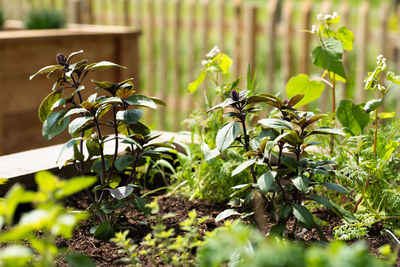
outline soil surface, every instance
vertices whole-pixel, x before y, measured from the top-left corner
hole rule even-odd
[[[198,218],[209,216],[208,220],[201,224],[200,229],[200,234],[204,236],[204,232],[211,231],[224,223],[215,223],[215,218],[219,213],[227,208],[226,204],[215,203],[203,200],[191,200],[162,196],[157,196],[161,214],[173,213],[177,216],[165,220],[164,223],[168,228],[173,227],[176,234],[181,234],[179,226],[179,223],[187,218],[190,211],[194,209],[196,210]],[[90,231],[90,227],[94,224],[89,220],[79,225],[72,238],[68,240],[61,238],[58,239],[58,245],[62,247],[68,247],[69,250],[85,254],[91,257],[95,262],[97,266],[127,266],[121,259],[125,256],[118,253],[119,248],[112,241],[105,241],[94,238]],[[129,237],[140,247],[140,242],[146,235],[152,231],[149,225],[139,223],[146,221],[146,216],[135,208],[131,208],[127,212],[125,216],[120,223],[122,227],[127,227],[131,228]],[[329,223],[325,226],[320,227],[328,240],[333,240],[333,228],[341,224],[341,220],[337,215],[330,211],[325,209],[315,209],[314,215]],[[382,225],[377,224],[372,227],[368,237],[364,238],[372,253],[379,255],[378,248],[391,242],[388,237],[381,235]],[[87,196],[81,193],[66,200],[66,206],[78,209],[85,209],[89,206]],[[296,232],[304,241],[309,242],[319,240],[318,234],[315,230],[307,231],[303,233],[305,229],[297,228]],[[60,266],[69,266],[61,258],[56,262]],[[140,256],[144,266],[151,266],[145,259]],[[289,221],[289,229],[292,229],[294,221]],[[148,203],[152,201],[152,198],[147,198]],[[273,225],[266,225],[266,230]],[[400,266],[399,258],[396,265]]]

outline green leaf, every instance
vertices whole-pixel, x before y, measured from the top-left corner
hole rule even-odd
[[[10,266],[8,267],[15,266],[27,266],[31,265],[29,263],[31,260],[35,255],[31,249],[27,247],[20,245],[9,245],[9,246],[1,248],[0,251],[0,261],[2,264],[2,266]]]
[[[322,68],[323,69],[341,76],[341,77],[346,78],[346,76],[343,65],[342,59],[343,49],[343,45],[341,41],[335,38],[331,37],[324,42],[324,46],[319,46],[313,49],[312,54],[312,58],[313,64]]]
[[[73,252],[75,253],[70,253],[65,257],[65,261],[69,264],[70,267],[95,267],[96,265],[92,259],[88,256],[80,253],[77,253]]]
[[[192,93],[196,92],[198,88],[204,80],[206,76],[207,72],[203,70],[202,70],[196,79],[188,85],[187,91],[188,93]]]
[[[346,194],[350,194],[350,192],[345,188],[340,185],[330,182],[323,182],[322,184],[328,188],[329,189],[342,193]]]
[[[233,121],[225,125],[217,132],[216,141],[216,146],[218,150],[222,152],[223,151],[227,149],[234,141],[239,134],[240,127],[238,122]]]
[[[57,160],[56,162],[58,162],[60,159],[61,155],[71,148],[73,148],[76,143],[80,140],[82,140],[82,138],[78,137],[80,138],[75,138],[70,140],[63,145],[63,147],[62,147]]]
[[[330,209],[334,208],[333,207],[331,202],[327,199],[321,196],[315,195],[310,195],[311,198],[317,202],[321,204]]]
[[[309,185],[309,182],[307,177],[303,175],[301,175],[292,179],[292,181],[295,187],[302,192],[306,192]]]
[[[83,117],[79,117],[73,120],[69,125],[68,130],[71,135],[72,135],[78,131],[80,129],[87,123],[93,120],[93,116],[87,116]]]
[[[135,200],[133,200],[133,204],[138,210],[142,212],[146,215],[150,214],[151,212],[151,208],[147,206],[147,205],[146,201],[142,198],[136,195]]]
[[[157,97],[153,97],[153,96],[149,98],[154,102],[154,103],[158,105],[167,106],[167,103],[161,99]]]
[[[242,215],[235,210],[233,209],[227,209],[225,210],[216,216],[218,217],[215,218],[215,222],[218,222],[227,218],[234,215]]]
[[[394,72],[388,71],[386,77],[386,79],[395,83],[398,85],[400,85],[400,75],[396,75]]]
[[[299,74],[299,75],[292,77],[288,82],[286,86],[286,92],[289,99],[299,94],[304,94],[304,97],[294,106],[298,108],[305,105],[313,101],[318,99],[321,95],[325,87],[324,83],[320,81],[311,81],[308,75],[304,74]]]
[[[359,222],[353,214],[335,203],[332,202],[333,210],[335,213],[342,217],[346,220],[351,223],[359,223]]]
[[[62,188],[56,192],[55,196],[59,199],[64,198],[70,196],[87,188],[91,186],[96,183],[97,179],[96,177],[90,176],[83,176],[79,177],[76,177],[65,180],[64,184]]]
[[[127,197],[133,192],[134,188],[132,185],[126,185],[128,186],[123,186],[113,189],[110,190],[111,196],[116,199],[121,200]]]
[[[336,37],[338,39],[342,42],[343,46],[343,49],[346,50],[351,51],[353,48],[354,36],[353,32],[349,30],[346,26],[343,26],[339,28],[337,32]]]
[[[131,105],[146,107],[154,109],[157,109],[157,105],[148,97],[144,95],[138,94],[134,94],[128,98],[124,99],[125,102]]]
[[[363,104],[356,105],[350,100],[341,100],[337,109],[337,116],[342,126],[349,128],[354,135],[358,135],[362,133],[364,129],[368,124],[370,118],[368,113],[363,112]]]
[[[128,110],[118,111],[116,115],[116,119],[124,122],[130,124],[134,124],[138,122],[141,119],[143,112],[141,109],[132,109]]]
[[[228,55],[224,54],[222,54],[219,60],[219,66],[221,69],[222,73],[227,73],[229,69],[229,68],[232,64],[232,60]]]
[[[378,109],[378,107],[382,105],[383,101],[383,98],[379,99],[374,99],[369,101],[365,104],[364,109],[363,107],[364,112],[369,113],[374,110]]]
[[[114,67],[118,67],[124,69],[126,69],[126,67],[120,65],[107,61],[102,61],[100,62],[91,64],[85,67],[84,71],[101,71]]]
[[[59,183],[60,183],[58,179],[52,173],[48,171],[41,171],[35,174],[35,181],[38,186],[39,191],[42,192],[47,193],[51,193],[57,189],[58,189]]]
[[[342,130],[334,128],[326,127],[320,127],[315,129],[306,135],[308,136],[318,134],[327,134],[336,135],[345,136],[345,134]]]
[[[116,159],[115,164],[116,169],[121,171],[125,169],[129,166],[134,162],[136,158],[135,157],[130,155],[125,155],[127,156],[121,156]]]
[[[80,51],[73,52],[68,56],[67,61],[68,62],[70,62],[71,59],[75,57],[75,56],[84,52],[83,50],[78,50]]]
[[[92,166],[92,171],[96,173],[97,175],[101,177],[102,175],[102,163],[100,159],[99,159],[95,161]],[[106,171],[110,169],[111,165],[108,159],[106,158],[104,159],[105,165],[105,169]]]
[[[280,119],[272,118],[268,118],[266,119],[262,119],[258,121],[258,123],[267,128],[272,128],[278,130],[293,130],[293,126],[290,123],[290,122]]]
[[[61,111],[56,111],[50,114],[45,121],[44,121],[42,130],[42,134],[46,140],[49,140],[61,133],[66,129],[68,125],[70,120],[68,116],[68,118],[64,118],[64,114],[65,115],[67,111],[63,110],[59,110]]]
[[[257,183],[261,191],[265,194],[269,192],[270,190],[276,175],[276,172],[274,172],[268,171],[260,176],[257,180]]]
[[[232,176],[234,176],[240,173],[246,169],[247,168],[255,164],[256,160],[255,159],[251,159],[249,160],[248,160],[242,163],[234,169],[231,175]]]
[[[38,75],[46,73],[49,73],[56,70],[60,70],[63,69],[63,66],[59,65],[52,65],[44,67],[34,74],[29,77],[29,80],[31,80],[37,76]]]
[[[305,207],[301,205],[295,204],[293,206],[293,213],[298,220],[307,226],[311,228],[315,225],[313,218],[313,216],[309,210]]]
[[[46,97],[41,103],[39,107],[38,114],[39,118],[42,123],[46,120],[52,111],[53,107],[53,106],[57,101],[61,99],[63,94],[63,90],[55,90]]]
[[[102,240],[107,240],[114,236],[115,232],[110,222],[104,222],[97,226],[97,227],[93,234],[94,236],[95,237]]]

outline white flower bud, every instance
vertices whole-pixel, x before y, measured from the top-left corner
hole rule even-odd
[[[312,25],[312,29],[311,32],[314,33],[314,34],[318,32],[318,26],[316,25]]]
[[[333,18],[333,19],[338,17],[338,13],[337,12],[333,12],[332,16]]]
[[[324,16],[324,19],[325,21],[333,19],[332,15],[328,14]]]
[[[219,54],[220,52],[219,48],[216,46],[215,46],[209,51],[211,52],[207,53],[206,57],[209,58],[213,58]]]
[[[320,13],[316,15],[317,21],[322,21],[323,19],[323,15]]]

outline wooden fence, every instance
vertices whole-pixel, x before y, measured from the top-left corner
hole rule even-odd
[[[316,21],[315,17],[317,13],[327,14],[336,11],[341,15],[340,25],[344,24],[355,33],[355,49],[344,55],[345,68],[349,77],[348,83],[341,85],[336,98],[352,98],[358,103],[365,101],[367,97],[363,89],[363,82],[367,72],[373,69],[378,54],[383,54],[388,60],[390,70],[400,71],[399,9],[393,6],[391,1],[383,1],[377,6],[372,6],[368,0],[354,7],[348,0],[335,5],[333,1],[311,1],[272,0],[252,2],[236,0],[228,1],[218,0],[51,0],[16,0],[12,1],[0,0],[8,18],[22,20],[30,9],[46,6],[62,10],[66,13],[68,22],[111,25],[120,24],[142,28],[143,36],[141,42],[141,73],[139,90],[162,98],[169,103],[169,107],[156,113],[161,114],[156,120],[152,120],[154,128],[175,130],[182,129],[181,122],[193,108],[198,106],[200,94],[193,98],[185,93],[186,85],[195,78],[201,66],[201,59],[215,44],[234,59],[231,73],[226,80],[245,75],[248,66],[256,74],[259,92],[284,93],[285,84],[292,75],[299,73],[306,73],[312,75],[321,75],[321,71],[311,65],[311,51],[316,42],[312,35],[301,30],[310,29]],[[400,105],[396,105],[396,101],[399,97],[400,88],[393,89],[386,106],[400,113]],[[324,92],[319,106],[322,111],[329,111],[329,94]]]

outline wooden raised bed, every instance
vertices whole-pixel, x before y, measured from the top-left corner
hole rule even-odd
[[[44,97],[49,94],[53,83],[44,76],[29,80],[29,76],[44,66],[55,64],[55,54],[60,53],[67,55],[75,51],[83,50],[86,52],[80,57],[91,62],[106,60],[126,66],[127,70],[117,69],[117,68],[94,74],[86,79],[103,80],[115,82],[134,76],[136,85],[139,77],[139,60],[138,44],[140,31],[125,27],[100,26],[88,25],[75,25],[67,29],[47,30],[32,30],[0,31],[0,151],[0,155],[7,154],[64,142],[67,136],[63,135],[58,136],[49,142],[44,140],[41,134],[42,125],[37,116],[37,110]]]

